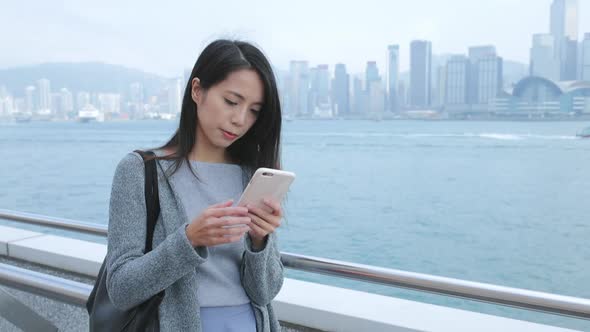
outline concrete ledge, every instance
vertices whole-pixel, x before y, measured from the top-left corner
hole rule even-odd
[[[470,331],[487,332],[506,331],[567,332],[572,330],[490,315],[412,301],[286,278],[281,291],[272,303],[281,321],[311,328],[330,331],[375,331],[414,332],[418,331],[439,332],[465,332]],[[95,277],[106,254],[106,245],[98,244],[69,238],[24,231],[14,228],[0,226],[0,244],[4,243],[7,247],[6,253],[0,251],[2,255],[67,271],[79,273]]]
[[[38,236],[42,236],[43,234],[35,232],[9,227],[4,226],[0,226],[0,255],[8,256],[8,244],[11,242],[21,240]]]
[[[9,257],[15,258],[65,270],[91,276],[96,276],[105,257],[107,250],[105,245],[63,237],[51,235],[43,235],[26,239],[8,243],[8,247]]]
[[[406,300],[358,291],[296,280],[292,279],[286,279],[281,291],[272,304],[281,320],[319,329],[331,331],[379,331],[412,332],[418,331],[439,332],[470,332],[474,331],[483,332],[512,331],[558,332],[575,331],[566,329],[496,316]]]

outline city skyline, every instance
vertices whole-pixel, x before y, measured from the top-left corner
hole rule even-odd
[[[424,39],[413,39],[409,45],[410,65],[408,75],[400,73],[400,44],[386,44],[386,66],[381,68],[376,60],[367,59],[364,72],[359,74],[349,70],[346,63],[313,63],[308,59],[290,59],[288,71],[277,67],[277,82],[285,113],[291,116],[324,118],[362,116],[380,119],[386,111],[398,117],[412,115],[408,112],[426,112],[427,116],[439,115],[458,117],[531,115],[535,112],[540,116],[580,116],[590,112],[590,81],[584,81],[589,64],[589,33],[579,34],[580,5],[578,0],[552,0],[549,10],[549,28],[531,34],[529,69],[516,73],[513,67],[507,77],[504,71],[504,56],[498,52],[496,45],[480,43],[465,46],[463,51],[453,54],[437,55],[433,50],[433,41]],[[123,116],[142,117],[151,112],[174,114],[180,112],[183,87],[187,81],[191,69],[185,68],[182,77],[174,77],[154,95],[145,95],[140,82],[128,82],[128,91],[121,91],[125,104]],[[69,90],[51,93],[50,82],[47,78],[39,78],[36,86],[29,85],[24,88],[24,98],[13,99],[3,87],[0,93],[0,113],[11,114],[15,111],[37,112],[42,115],[55,115],[59,104],[61,117],[69,118],[74,110],[67,110],[73,102]],[[120,116],[121,95],[102,96],[93,93],[93,102],[76,102],[81,114],[87,111],[110,113]],[[100,104],[102,109],[89,109]]]
[[[285,15],[280,5],[261,1],[245,4],[230,1],[223,10],[210,4],[187,4],[173,8],[160,7],[155,12],[149,3],[142,2],[141,7],[147,10],[136,16],[138,4],[128,3],[93,6],[62,0],[63,7],[40,3],[33,4],[43,16],[25,10],[30,7],[27,1],[6,5],[0,16],[1,27],[20,32],[14,35],[6,34],[5,43],[15,52],[4,52],[0,56],[0,68],[47,62],[73,62],[96,61],[122,65],[170,77],[180,76],[184,68],[192,66],[200,50],[211,40],[220,37],[235,37],[253,41],[262,47],[277,68],[288,70],[290,60],[307,60],[311,64],[330,64],[330,71],[336,63],[344,63],[352,74],[363,73],[367,61],[375,61],[381,73],[387,69],[387,45],[400,45],[400,72],[408,71],[410,62],[409,45],[412,40],[421,39],[431,41],[433,54],[463,54],[467,47],[474,45],[494,45],[502,58],[528,64],[532,34],[550,31],[550,12],[551,0],[527,0],[517,3],[505,0],[497,0],[486,3],[458,0],[442,3],[432,1],[421,0],[410,3],[385,4],[369,1],[362,4],[309,3],[304,1],[289,9],[291,15]],[[580,3],[578,39],[583,39],[583,34],[590,31],[590,10]],[[315,38],[300,38],[312,32]],[[186,29],[193,24],[202,28]],[[457,12],[471,14],[457,17]],[[262,25],[251,23],[265,21]]]

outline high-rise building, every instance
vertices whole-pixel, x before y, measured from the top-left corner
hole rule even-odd
[[[559,60],[560,66],[560,81],[576,80],[578,35],[578,13],[579,9],[578,0],[554,0],[551,6],[550,25],[550,29],[551,33],[555,39],[555,47],[556,55]]]
[[[309,114],[308,103],[309,82],[310,78],[309,66],[307,61],[290,61],[290,72],[289,103],[289,110],[295,115],[305,115]]]
[[[376,61],[367,61],[366,69],[365,74],[365,87],[368,91],[370,85],[372,82],[381,80],[381,78],[379,74]]]
[[[559,58],[557,54],[554,35],[550,34],[533,34],[532,46],[530,54],[530,75],[537,76],[556,81],[560,81],[560,67]]]
[[[407,88],[407,83],[402,80],[400,80],[398,85],[398,89],[399,103],[400,110],[403,109],[407,108],[408,93]]]
[[[348,115],[350,112],[350,85],[349,74],[347,73],[345,64],[336,64],[335,69],[334,77],[332,85],[332,98],[333,108],[337,115]]]
[[[39,97],[39,103],[38,105],[39,111],[48,112],[52,111],[51,110],[51,96],[50,81],[47,79],[41,79],[37,81],[38,85]]]
[[[356,114],[362,114],[368,112],[368,97],[364,88],[363,90],[362,77],[355,76],[353,80],[353,112]]]
[[[381,114],[385,109],[385,91],[381,79],[377,80],[373,80],[367,83],[369,84],[367,88],[366,94],[368,97],[368,112],[373,115]]]
[[[76,110],[78,111],[90,104],[90,95],[89,93],[84,91],[81,91],[77,93],[76,104]]]
[[[586,33],[584,37],[584,39],[581,44],[581,50],[582,48],[581,56],[580,61],[581,59],[581,80],[588,81],[590,81],[590,33]]]
[[[99,110],[104,113],[106,117],[111,118],[115,114],[120,113],[121,109],[121,95],[114,93],[101,93],[97,95],[98,101]]]
[[[180,78],[176,78],[169,81],[168,92],[168,98],[169,114],[177,114],[181,112],[182,100],[182,90],[183,80]]]
[[[469,103],[468,97],[469,87],[469,79],[471,64],[469,59],[463,55],[456,55],[449,59],[446,66],[445,103],[447,105],[465,105]]]
[[[325,105],[330,103],[329,86],[330,77],[329,72],[329,66],[326,64],[322,64],[310,69],[310,80],[309,103],[309,107],[314,110],[316,107],[321,105],[325,106]]]
[[[486,104],[492,99],[497,97],[502,88],[503,64],[502,58],[497,56],[495,46],[491,45],[469,47],[469,57],[471,69],[469,80],[469,94],[468,99],[471,104]]]
[[[399,111],[398,81],[399,83],[399,45],[389,45],[388,48],[387,75],[387,79],[388,105],[388,109],[393,112]]]
[[[368,61],[367,64],[365,74],[366,79],[365,84],[365,94],[368,99],[368,102],[366,111],[373,113],[382,112],[385,107],[385,94],[381,77],[379,74],[379,72],[376,61]]]
[[[446,64],[444,65],[439,65],[436,70],[437,72],[437,87],[436,91],[437,95],[435,99],[436,99],[436,106],[438,107],[442,107],[445,103],[446,99],[447,75],[447,69]]]
[[[138,82],[133,82],[135,83],[130,84],[129,96],[128,109],[129,112],[133,118],[142,118],[144,115],[144,102],[145,104],[144,88],[142,84]]]
[[[325,103],[329,102],[330,94],[330,80],[329,65],[326,64],[322,64],[317,67],[317,82],[318,102]]]
[[[411,42],[410,49],[410,98],[409,103],[411,107],[425,108],[430,106],[431,102],[431,72],[432,50],[431,42],[427,41],[416,40]]]
[[[58,112],[63,115],[67,117],[69,113],[73,112],[74,108],[73,101],[73,94],[66,88],[62,88],[60,91],[61,106]]]
[[[496,97],[502,88],[503,62],[502,58],[497,56],[495,46],[491,45],[485,45],[483,46],[475,46],[469,48],[470,71],[468,79],[468,94],[467,99],[469,104],[486,104],[492,99]]]
[[[35,86],[27,86],[25,89],[25,110],[28,112],[33,112],[37,111],[38,106],[37,99],[39,99],[35,96],[37,95]]]

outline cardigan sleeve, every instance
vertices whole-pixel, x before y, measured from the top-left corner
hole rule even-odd
[[[274,232],[268,235],[267,240],[263,249],[256,252],[252,250],[252,243],[249,235],[246,236],[245,247],[241,263],[241,279],[244,288],[251,301],[260,306],[265,306],[269,304],[279,292],[282,286],[284,279],[283,272],[284,268],[280,258],[280,254],[277,243],[276,235]]]
[[[111,300],[116,307],[126,310],[140,304],[171,285],[176,281],[192,271],[199,265],[206,261],[208,254],[207,250],[197,250],[190,244],[185,231],[186,223],[167,236],[165,240],[148,253],[144,254],[145,240],[147,231],[146,218],[147,213],[144,192],[144,162],[139,155],[130,153],[121,160],[116,169],[113,181],[109,209],[108,241],[107,264],[107,291]],[[157,223],[162,221],[160,216]]]

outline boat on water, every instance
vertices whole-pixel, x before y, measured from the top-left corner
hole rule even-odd
[[[103,122],[104,120],[104,114],[97,109],[93,106],[89,104],[83,107],[78,113],[78,121],[84,123],[91,122]]]
[[[15,122],[20,123],[22,123],[31,122],[32,118],[32,113],[30,112],[21,112],[15,114],[14,117]]]
[[[590,127],[586,127],[576,135],[577,137],[586,138],[590,138]]]

